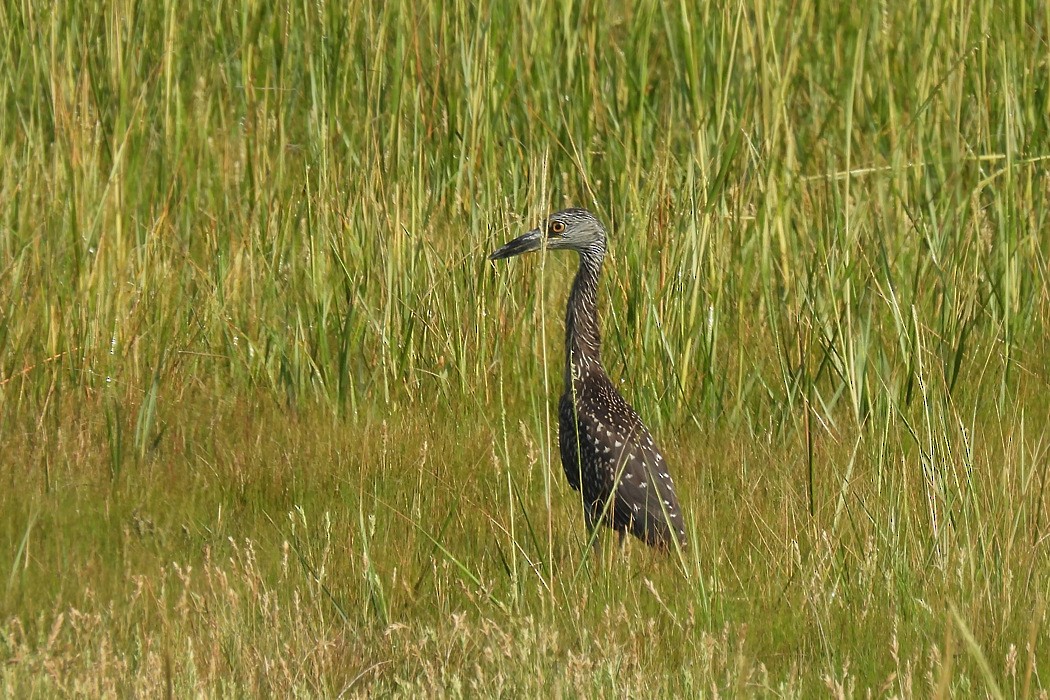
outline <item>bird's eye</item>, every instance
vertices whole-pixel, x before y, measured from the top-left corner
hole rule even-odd
[[[560,221],[552,221],[549,227],[549,232],[558,235],[562,234],[565,230],[565,224]]]

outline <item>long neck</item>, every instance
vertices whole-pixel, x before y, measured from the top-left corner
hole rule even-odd
[[[596,303],[599,277],[605,253],[604,246],[580,251],[580,264],[569,296],[566,319],[566,366],[565,385],[567,393],[574,390],[574,378],[577,383],[589,374],[603,371],[600,356],[600,334]]]

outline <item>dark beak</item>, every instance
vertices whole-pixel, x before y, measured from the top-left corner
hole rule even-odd
[[[493,261],[508,258],[537,250],[542,246],[542,235],[538,228],[530,231],[508,242],[491,254],[488,258]]]

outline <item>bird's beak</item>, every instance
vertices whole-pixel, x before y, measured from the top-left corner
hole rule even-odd
[[[539,228],[530,231],[508,242],[491,254],[489,259],[494,261],[511,257],[537,250],[542,246],[542,236]]]

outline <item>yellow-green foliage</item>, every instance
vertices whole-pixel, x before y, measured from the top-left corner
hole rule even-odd
[[[1046,696],[1050,684],[1049,275],[1050,252],[1050,3],[1026,2],[493,3],[441,2],[0,2],[0,692],[14,696],[301,695],[772,696]],[[560,476],[551,413],[560,388],[562,309],[574,261],[568,256],[536,256],[493,267],[485,254],[554,207],[590,207],[612,230],[602,301],[606,366],[659,438],[679,486],[694,546],[679,557],[655,554],[634,543],[590,556],[578,503]]]

